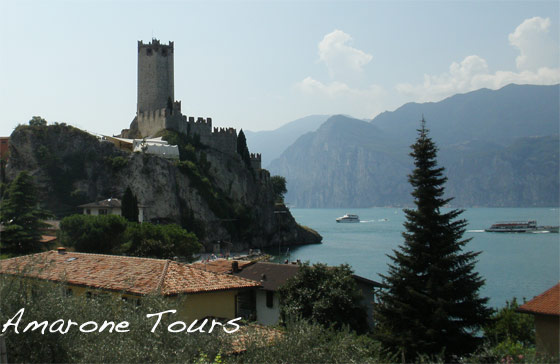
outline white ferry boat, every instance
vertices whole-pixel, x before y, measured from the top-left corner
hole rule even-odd
[[[537,226],[537,222],[534,220],[527,221],[521,221],[499,222],[494,224],[489,228],[484,231],[489,232],[511,232],[515,233],[536,232],[547,232],[558,233],[558,226]]]
[[[339,223],[359,223],[360,221],[358,215],[350,214],[345,214],[345,215],[336,219],[336,222]]]

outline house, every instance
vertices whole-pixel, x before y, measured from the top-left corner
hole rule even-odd
[[[122,205],[120,200],[115,198],[111,198],[104,200],[81,205],[77,206],[83,209],[83,214],[88,215],[120,215],[122,214],[121,205]],[[143,222],[144,216],[144,212],[145,206],[139,204],[138,207],[139,212],[138,219],[139,222]]]
[[[558,358],[560,341],[559,335],[560,329],[560,282],[546,291],[520,306],[517,310],[519,312],[531,314],[535,317],[535,331],[536,349],[538,353],[547,354]]]
[[[249,293],[261,285],[257,282],[230,275],[210,272],[195,268],[189,265],[169,260],[121,256],[67,252],[63,247],[58,250],[8,259],[0,261],[0,274],[13,276],[30,278],[65,284],[67,294],[90,296],[100,292],[107,292],[126,300],[141,300],[143,296],[150,294],[160,294],[172,300],[188,296],[177,310],[177,314],[183,321],[188,322],[207,317],[226,318],[230,319],[245,316],[238,302]]]
[[[129,139],[117,137],[103,136],[103,140],[113,143],[118,148],[121,150],[131,152],[136,152],[159,155],[159,156],[172,159],[179,159],[179,150],[177,145],[171,145],[160,137],[156,138],[133,139]]]
[[[277,324],[280,318],[280,298],[278,294],[278,289],[299,272],[300,264],[282,264],[266,262],[256,262],[250,265],[246,265],[241,268],[233,263],[232,275],[252,280],[261,283],[261,287],[255,291],[255,300],[256,321],[264,325],[273,325]],[[355,275],[353,276],[364,297],[364,304],[366,308],[368,316],[368,325],[373,328],[374,289],[382,287],[382,285],[366,278]]]

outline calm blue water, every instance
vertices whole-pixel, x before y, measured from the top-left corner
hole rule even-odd
[[[489,304],[494,307],[500,307],[513,297],[529,299],[556,284],[560,278],[560,234],[525,234],[489,233],[481,231],[497,221],[520,220],[537,220],[538,225],[559,225],[560,213],[558,209],[548,208],[473,208],[465,211],[462,216],[469,221],[468,230],[465,236],[474,238],[466,245],[466,250],[481,251],[476,268],[486,282],[480,294],[490,298]],[[292,214],[299,223],[317,230],[323,237],[323,244],[290,248],[290,259],[314,262],[321,262],[333,265],[349,263],[357,274],[376,281],[382,281],[378,274],[386,274],[389,260],[387,256],[403,242],[402,238],[404,215],[401,209],[393,208],[372,208],[368,209],[291,209]],[[362,222],[358,224],[337,224],[334,219],[346,213],[358,214]],[[285,249],[278,256],[279,250],[275,249],[270,251],[280,261],[285,259]]]

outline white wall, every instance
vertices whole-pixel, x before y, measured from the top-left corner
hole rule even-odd
[[[107,214],[119,215],[122,216],[122,213],[121,208],[104,208],[107,210]],[[139,207],[139,211],[138,220],[141,224],[143,222],[144,216],[144,209],[143,207]],[[90,215],[96,216],[99,215],[99,209],[101,208],[89,208],[90,212],[89,216]],[[87,212],[88,208],[83,208],[83,214],[87,216]]]
[[[266,306],[266,290],[257,290],[256,295],[256,304],[257,320],[260,324],[267,325],[274,325],[278,323],[280,317],[279,302],[278,294],[274,291],[273,305],[272,309]]]

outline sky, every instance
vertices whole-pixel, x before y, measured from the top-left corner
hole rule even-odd
[[[100,134],[113,135],[128,127],[136,113],[137,42],[156,38],[165,43],[174,41],[175,99],[181,100],[183,115],[212,117],[214,126],[227,126],[254,131],[275,129],[288,122],[311,114],[346,114],[362,119],[371,119],[381,112],[394,110],[407,102],[429,102],[482,88],[498,89],[510,83],[527,84],[560,84],[559,35],[559,1],[551,1],[214,1],[50,1],[0,0],[0,38],[3,48],[0,54],[0,136],[8,136],[18,124],[26,123],[34,116],[40,116],[50,122],[63,122]]]

